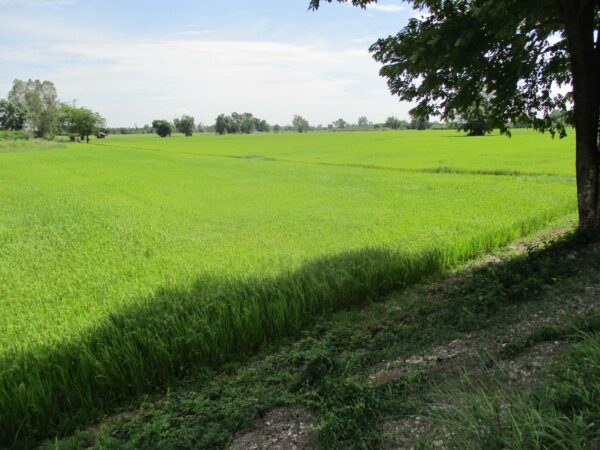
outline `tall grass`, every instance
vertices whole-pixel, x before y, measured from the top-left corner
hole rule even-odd
[[[437,415],[437,420],[450,434],[450,438],[444,443],[451,448],[523,449],[591,449],[600,442],[600,353],[600,333],[581,334],[581,342],[563,358],[555,364],[553,371],[546,375],[544,382],[540,387],[527,392],[509,391],[499,385],[491,388],[478,388],[463,392],[459,397],[458,405]]]
[[[78,339],[44,348],[4,355],[0,361],[0,443],[13,446],[28,444],[37,437],[64,433],[132,395],[139,394],[184,372],[192,366],[221,363],[237,353],[252,351],[273,337],[296,332],[316,314],[366,302],[386,292],[415,282],[424,276],[444,271],[464,261],[539,228],[546,222],[542,219],[522,223],[498,232],[424,251],[401,253],[387,249],[367,249],[314,260],[303,265],[300,269],[269,278],[249,278],[240,280],[201,278],[192,286],[179,289],[165,289],[135,306],[111,315],[96,326],[81,333]]]

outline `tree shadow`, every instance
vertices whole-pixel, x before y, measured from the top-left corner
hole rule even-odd
[[[345,252],[308,261],[297,269],[271,277],[249,277],[242,279],[211,276],[200,277],[189,286],[162,289],[107,317],[74,340],[49,345],[45,347],[7,355],[0,360],[0,444],[9,447],[28,447],[38,439],[70,432],[123,402],[203,366],[216,366],[239,355],[256,351],[261,345],[279,336],[297,333],[317,315],[365,303],[418,281],[426,276],[440,273],[516,237],[507,234],[501,237],[491,236],[478,241],[417,252],[408,252],[371,248]]]

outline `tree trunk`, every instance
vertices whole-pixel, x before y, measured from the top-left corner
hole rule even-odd
[[[586,242],[600,239],[600,153],[598,149],[598,133],[600,105],[600,33],[595,43],[594,16],[598,0],[567,0],[562,2],[570,60],[573,78],[573,89],[576,135],[576,165],[579,218],[579,228],[581,236]]]

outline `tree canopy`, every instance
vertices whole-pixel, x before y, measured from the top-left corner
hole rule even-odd
[[[333,122],[333,126],[337,129],[343,129],[347,127],[348,125],[346,121],[342,118],[340,118]]]
[[[306,119],[299,115],[295,115],[292,121],[292,125],[294,129],[300,133],[302,133],[308,131],[310,127],[309,123]]]
[[[192,136],[195,129],[195,119],[188,115],[184,115],[180,118],[174,120],[174,125],[177,131],[184,134],[186,136]]]
[[[508,134],[510,122],[526,123],[541,131],[549,131],[564,136],[570,124],[576,127],[577,180],[580,230],[582,237],[588,240],[600,238],[600,154],[597,150],[600,112],[600,0],[404,0],[415,8],[423,10],[422,16],[411,18],[406,26],[395,35],[379,39],[370,49],[376,61],[382,64],[381,75],[386,78],[391,92],[403,100],[417,103],[412,113],[419,117],[439,116],[449,121],[464,115],[484,98],[490,100],[486,118],[490,125]],[[364,7],[377,0],[351,0],[352,5]],[[322,1],[311,0],[310,7],[316,10]],[[565,121],[555,122],[556,111],[561,112]]]
[[[172,124],[169,121],[165,120],[155,120],[152,122],[152,126],[156,133],[162,138],[171,136],[173,128]]]
[[[8,100],[2,99],[0,102],[0,129],[16,131],[23,129],[26,121],[26,112],[20,105]]]
[[[59,106],[56,89],[53,83],[49,81],[32,80],[30,79],[26,81],[15,80],[11,90],[8,95],[8,101],[16,105],[16,107],[25,112],[26,120],[26,124],[33,132],[36,137],[44,138],[53,136],[57,128],[59,116]]]
[[[457,123],[457,130],[467,132],[469,136],[481,136],[493,132],[493,125],[489,119],[489,115],[487,111],[488,106],[487,102],[480,104],[474,104],[459,116]],[[553,120],[557,125],[565,127],[564,122],[562,124],[553,117]]]
[[[78,107],[64,103],[60,105],[59,124],[61,132],[73,138],[78,137],[85,138],[99,131],[99,129],[105,125],[105,120],[101,115],[87,108]]]
[[[403,121],[396,117],[392,116],[391,116],[386,119],[384,126],[388,128],[393,129],[407,128],[407,125],[405,121]]]
[[[269,132],[271,128],[267,121],[256,117],[251,113],[245,113],[241,114],[234,112],[230,115],[222,114],[217,117],[215,125],[215,132],[218,134],[235,134],[239,133],[248,134],[255,132]]]

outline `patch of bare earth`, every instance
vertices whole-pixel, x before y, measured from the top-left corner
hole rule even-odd
[[[426,417],[422,416],[414,415],[387,422],[383,425],[382,431],[385,443],[387,448],[401,449],[402,448],[412,448],[408,443],[413,442],[430,432],[432,426],[430,421]]]
[[[507,375],[510,384],[519,388],[525,387],[534,381],[539,378],[545,367],[547,367],[548,363],[557,359],[571,344],[563,341],[553,341],[551,342],[543,342],[531,347],[523,354],[515,358],[506,360],[502,360],[498,362],[498,370]]]
[[[315,420],[306,410],[299,406],[290,406],[275,409],[256,422],[251,428],[239,431],[234,437],[229,447],[232,450],[268,450],[292,450],[311,449],[316,447],[316,432],[317,426]]]
[[[600,308],[600,284],[594,284],[554,297],[542,312],[527,317],[508,326],[494,326],[484,329],[425,352],[382,363],[375,367],[369,377],[370,381],[375,384],[392,382],[417,371],[436,372],[451,382],[466,375],[474,385],[488,376],[483,361],[491,358],[495,363],[494,373],[503,374],[507,384],[516,389],[523,389],[535,383],[546,368],[557,360],[572,344],[565,341],[548,341],[535,344],[516,357],[506,357],[502,352],[506,345],[516,338],[531,335],[538,327],[565,324],[568,320],[582,318]],[[411,449],[426,442],[428,448],[445,448],[445,441],[448,436],[447,430],[435,430],[426,415],[410,416],[386,422],[381,429],[387,443],[386,448],[403,449]],[[488,264],[501,264],[502,260],[495,258],[487,261]],[[450,405],[430,405],[431,410],[446,407]],[[567,259],[576,259],[579,255],[574,251]],[[540,245],[541,240],[529,245]]]

